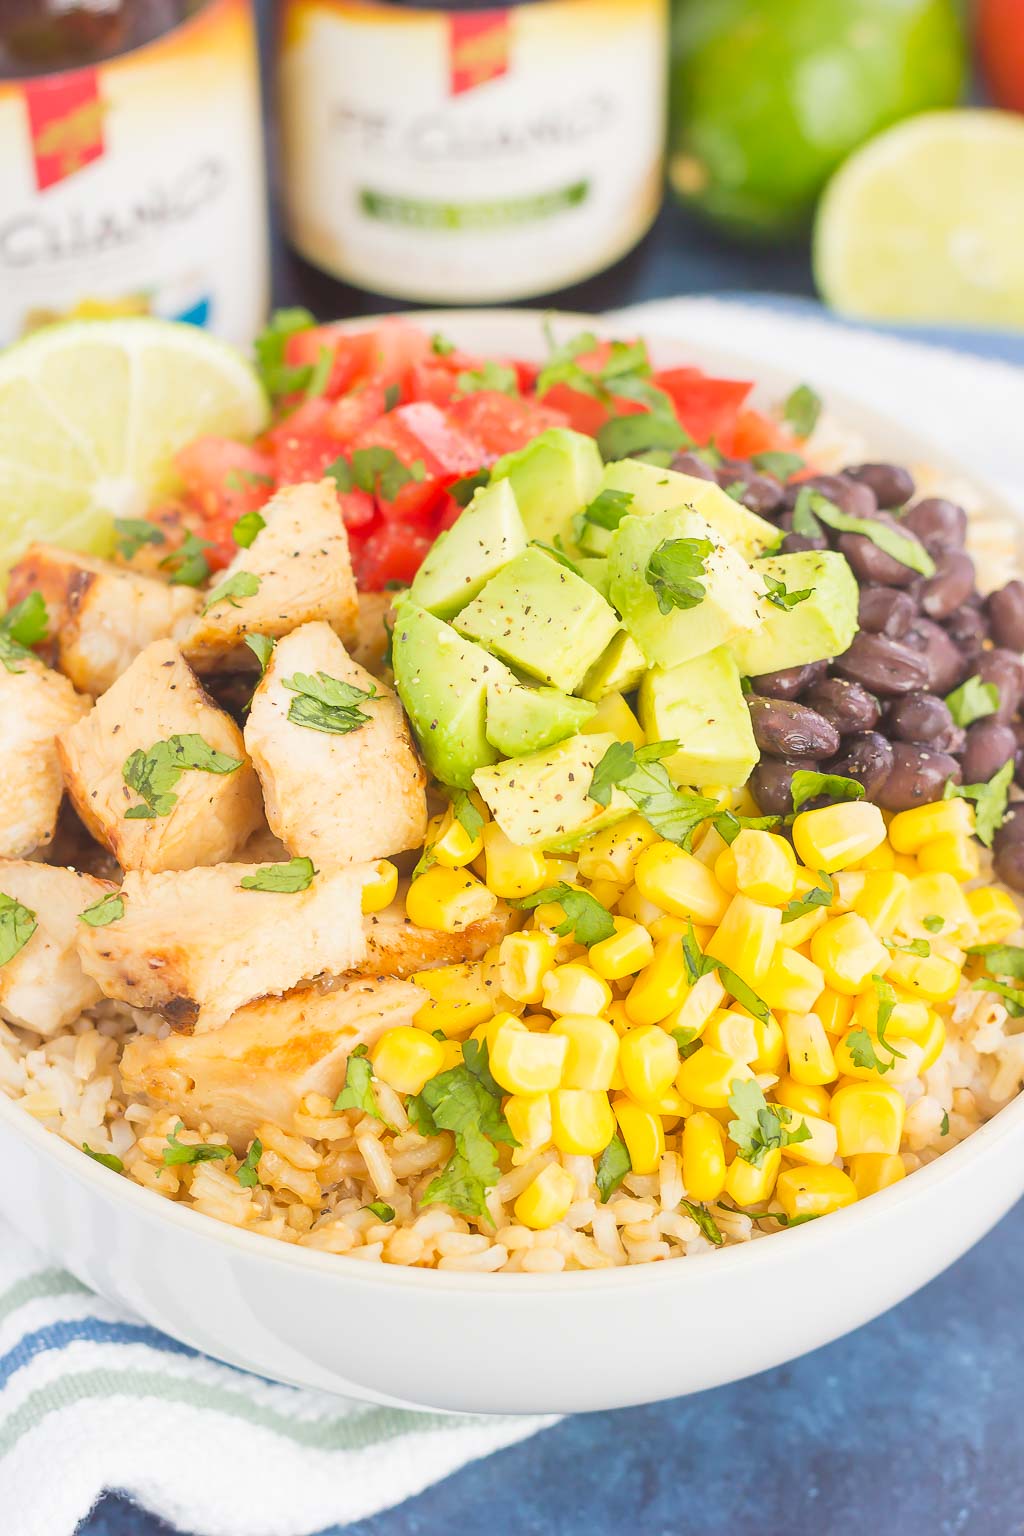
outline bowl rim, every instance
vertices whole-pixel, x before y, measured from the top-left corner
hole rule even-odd
[[[955,1179],[968,1164],[988,1158],[1007,1139],[1024,1129],[1024,1088],[968,1137],[906,1178],[868,1198],[830,1214],[827,1224],[812,1220],[791,1231],[763,1235],[777,1240],[768,1246],[763,1238],[676,1260],[552,1274],[453,1271],[369,1262],[287,1243],[234,1226],[162,1196],[103,1166],[57,1132],[50,1131],[0,1088],[0,1121],[28,1146],[113,1205],[121,1204],[145,1221],[176,1226],[183,1238],[220,1244],[255,1262],[262,1261],[343,1282],[395,1288],[430,1287],[435,1291],[501,1299],[512,1293],[568,1292],[578,1285],[615,1290],[684,1285],[694,1266],[714,1264],[714,1274],[744,1273],[746,1266],[789,1262],[786,1255],[808,1254],[831,1240],[889,1219],[903,1205]],[[614,337],[627,329],[621,318],[570,311],[486,307],[445,310],[410,309],[334,322],[339,329],[359,331],[387,319],[402,318],[441,329],[467,323],[542,326],[549,321],[557,331],[581,327]],[[766,371],[783,387],[799,382],[794,374],[745,359],[741,353],[642,331],[645,340],[696,356],[719,356],[721,366],[754,377],[756,391],[764,391]],[[907,431],[908,454],[969,479],[984,495],[988,505],[1022,523],[1021,516],[1006,500],[917,433]],[[893,424],[864,404],[825,385],[827,411],[841,421],[847,411],[870,433],[872,423],[892,434]]]

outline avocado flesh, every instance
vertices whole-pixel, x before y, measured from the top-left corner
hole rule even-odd
[[[609,597],[610,579],[610,573],[607,558],[600,558],[582,557],[574,561],[577,570],[584,580],[603,596],[607,602]]]
[[[681,748],[664,762],[674,782],[700,788],[714,785],[738,787],[745,783],[759,759],[737,665],[727,647],[669,668],[656,667],[646,673],[638,693],[638,714],[648,742],[678,740]]]
[[[792,554],[768,557],[754,562],[754,571],[783,582],[790,593],[812,588],[812,595],[789,610],[781,608],[762,597],[758,605],[762,625],[753,633],[738,635],[729,644],[742,675],[756,676],[840,655],[847,650],[857,630],[858,604],[858,584],[843,554],[830,551],[806,551]]]
[[[544,683],[568,693],[573,692],[620,628],[616,614],[598,592],[578,575],[536,548],[530,548],[498,573],[455,619],[455,627],[464,637],[479,642],[506,661]]]
[[[502,831],[515,845],[567,852],[592,833],[621,820],[636,808],[620,789],[614,788],[607,808],[588,798],[594,770],[616,737],[607,733],[579,734],[543,751],[477,769],[472,780]]]
[[[514,687],[516,681],[507,668],[481,648],[462,638],[447,624],[406,600],[397,611],[393,640],[393,666],[397,691],[411,722],[425,762],[433,775],[442,782],[465,789],[472,788],[474,771],[497,760],[499,754],[485,736],[487,687],[492,682]]]
[[[600,489],[615,489],[631,493],[633,497],[629,510],[631,516],[644,517],[684,507],[700,514],[738,552],[750,560],[777,546],[780,540],[780,530],[730,497],[716,483],[630,459],[606,465]],[[588,534],[587,553],[604,553],[599,541],[591,545]]]
[[[596,705],[550,688],[532,688],[514,683],[510,686],[500,681],[487,685],[486,734],[489,741],[504,756],[515,757],[541,750],[574,735],[584,727],[596,711]]]
[[[510,482],[506,480],[479,489],[455,523],[438,537],[413,580],[409,595],[412,602],[442,619],[450,619],[475,598],[490,578],[528,547],[528,538]]]
[[[573,544],[572,520],[594,498],[601,479],[602,463],[597,444],[592,438],[565,428],[553,428],[541,434],[524,447],[501,458],[492,469],[491,485],[509,480],[524,524],[531,539],[552,544],[558,535],[568,544]]]
[[[587,672],[578,690],[582,698],[598,702],[607,694],[614,692],[625,693],[632,692],[638,685],[647,667],[646,660],[636,641],[623,629],[616,635],[603,653]]]
[[[694,512],[676,509],[644,517],[626,516],[615,531],[608,559],[611,572],[610,599],[649,664],[670,667],[708,652],[760,623],[757,600],[762,585],[744,558],[726,544],[706,520]],[[648,562],[664,543],[676,540],[709,540],[714,547],[703,559],[703,575],[699,578],[705,594],[694,606],[661,612],[657,593],[647,578]]]

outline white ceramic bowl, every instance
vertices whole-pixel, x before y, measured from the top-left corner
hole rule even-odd
[[[710,1388],[784,1362],[858,1327],[930,1280],[986,1232],[1024,1191],[1024,1095],[969,1139],[895,1187],[816,1223],[719,1253],[653,1265],[555,1276],[457,1274],[382,1266],[300,1249],[231,1228],[169,1202],[104,1169],[44,1129],[0,1092],[0,1212],[86,1284],[182,1341],[265,1376],[391,1405],[485,1412],[584,1411],[632,1405]],[[540,315],[521,312],[439,313],[424,320],[469,349],[543,356]],[[829,401],[878,456],[945,465],[943,455],[853,403]],[[715,371],[745,376],[742,358],[674,343],[651,347],[660,363],[694,362]],[[797,381],[759,369],[765,398],[777,398]],[[563,335],[595,321],[572,316],[559,323]]]

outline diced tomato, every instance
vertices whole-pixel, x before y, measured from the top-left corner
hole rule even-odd
[[[755,410],[750,409],[739,412],[733,431],[724,435],[717,445],[727,456],[738,459],[748,459],[757,454],[768,451],[793,451],[795,444],[793,439],[777,421]]]
[[[396,383],[404,387],[411,369],[431,355],[430,337],[424,330],[398,317],[384,320],[372,333],[372,348],[368,374],[374,381],[385,386]]]
[[[175,465],[186,489],[186,500],[199,514],[201,536],[216,547],[210,557],[213,568],[227,563],[236,551],[231,535],[232,526],[244,514],[262,507],[275,489],[274,460],[255,448],[226,438],[207,436],[196,440],[176,454]]]
[[[410,583],[433,542],[434,534],[432,530],[423,532],[411,530],[406,525],[396,522],[388,522],[373,531],[364,540],[357,536],[352,543],[352,558],[358,584],[362,590],[383,590],[389,582]]]
[[[359,489],[354,489],[349,492],[339,494],[339,501],[343,520],[349,532],[367,531],[377,517],[377,505],[373,496]]]
[[[333,436],[316,435],[285,437],[278,443],[275,454],[275,463],[278,485],[288,485],[320,480],[329,466],[342,455],[345,445]]]
[[[713,440],[717,443],[735,428],[738,413],[753,386],[750,382],[709,377],[696,368],[678,368],[655,373],[653,382],[671,397],[681,424],[697,443],[706,444]]]
[[[412,400],[430,402],[442,408],[447,406],[456,392],[456,371],[448,366],[446,359],[432,358],[427,361],[414,365],[409,374],[409,392]]]
[[[484,452],[480,443],[463,429],[454,409],[446,413],[430,402],[416,402],[396,409],[374,422],[353,441],[353,450],[374,446],[389,448],[405,466],[410,467],[418,460],[423,464],[427,480],[448,476],[455,478],[475,472],[483,462]]]
[[[334,403],[330,409],[329,420],[331,433],[341,442],[349,443],[388,410],[388,401],[386,387],[377,383],[371,383],[358,389]]]
[[[297,332],[288,338],[285,348],[285,362],[292,367],[317,367],[324,349],[332,354],[331,373],[322,394],[329,399],[337,398],[351,388],[356,381],[366,376],[372,365],[374,338],[373,331],[353,333],[336,324],[328,324]]]
[[[470,435],[479,447],[475,463],[466,466],[460,473],[471,472],[501,456],[522,447],[534,437],[551,428],[568,425],[567,415],[543,402],[490,390],[483,390],[462,397],[449,407],[448,419]]]

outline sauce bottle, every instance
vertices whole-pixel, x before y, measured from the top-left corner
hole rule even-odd
[[[255,34],[250,0],[0,0],[0,345],[55,318],[145,313],[203,323],[238,343],[247,342],[262,323],[268,297],[265,204]]]
[[[571,285],[615,262],[641,238],[661,203],[667,57],[667,0],[529,0],[488,8],[438,0],[279,0],[279,96],[285,212],[290,238],[302,255],[338,278],[388,295],[421,302],[474,303],[522,298]]]

